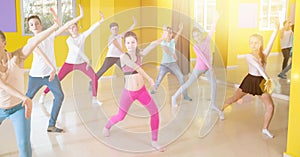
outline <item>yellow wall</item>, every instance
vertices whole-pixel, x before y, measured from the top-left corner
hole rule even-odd
[[[290,96],[289,113],[288,128],[287,147],[286,154],[287,154],[294,157],[299,157],[300,155],[300,115],[299,113],[300,109],[300,104],[299,106],[300,99],[299,95],[300,91],[300,64],[292,64],[291,78],[290,91]],[[300,24],[300,4],[296,5],[296,9],[295,26],[299,26]],[[300,29],[299,27],[295,27],[294,41],[300,41]],[[300,62],[300,53],[293,53],[292,62],[296,63]],[[293,51],[296,52],[300,52],[300,45],[298,44],[294,44]],[[296,3],[296,1],[293,2]]]
[[[258,8],[258,15],[257,19],[259,19],[260,9],[260,0],[231,0],[225,1],[221,0],[217,0],[217,7],[218,11],[222,13],[220,17],[219,23],[217,27],[217,31],[216,34],[218,34],[216,40],[218,48],[219,48],[226,66],[233,66],[237,65],[237,54],[246,54],[250,52],[248,44],[248,40],[250,35],[254,33],[259,33],[264,36],[265,46],[273,31],[260,31],[258,26],[258,24],[256,28],[239,28],[238,25],[239,8],[240,4],[248,3],[257,4]],[[279,38],[277,38],[273,45],[272,52],[280,52],[279,42]]]
[[[17,32],[5,32],[7,39],[8,44],[7,47],[6,47],[9,52],[16,50],[16,48],[18,48],[24,46],[27,42],[27,40],[32,36],[23,36],[22,33],[21,13],[21,5],[20,1],[16,1],[16,12],[17,28]],[[56,63],[58,67],[62,66],[66,58],[68,51],[68,49],[66,43],[67,36],[58,36],[55,40],[55,49]],[[25,61],[24,68],[28,69],[31,68],[32,59],[32,55],[30,55],[28,59]],[[88,13],[84,15],[87,17],[89,16],[89,13]],[[85,21],[87,20],[88,22],[89,18],[86,18]],[[87,1],[85,1],[81,3],[87,3]],[[84,8],[87,9],[88,11],[88,8]],[[85,25],[83,24],[82,24],[83,26]]]

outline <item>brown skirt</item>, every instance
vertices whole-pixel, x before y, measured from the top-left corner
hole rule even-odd
[[[243,80],[240,86],[239,87],[244,93],[248,93],[254,95],[262,95],[264,92],[264,83],[266,82],[264,78],[261,76],[254,76],[250,74],[248,74]]]

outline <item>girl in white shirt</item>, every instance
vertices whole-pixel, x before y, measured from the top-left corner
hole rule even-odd
[[[263,49],[263,37],[258,34],[254,34],[250,36],[249,44],[252,51],[249,55],[248,53],[246,57],[249,69],[249,72],[242,82],[240,86],[236,91],[233,96],[227,99],[224,104],[222,111],[227,107],[241,98],[247,94],[257,95],[262,101],[266,108],[265,115],[264,123],[262,133],[266,135],[270,138],[275,137],[269,132],[268,128],[273,115],[274,108],[274,104],[272,99],[269,93],[271,89],[271,83],[270,78],[265,71],[266,64],[267,58],[270,52],[275,39],[278,32],[279,24],[278,24],[272,35],[266,49]]]
[[[88,76],[89,76],[92,81],[92,102],[93,104],[102,105],[102,101],[101,103],[97,98],[98,80],[98,78],[96,74],[90,64],[89,58],[85,55],[84,51],[85,41],[88,36],[97,28],[101,25],[100,24],[104,21],[104,15],[100,11],[101,20],[93,25],[86,31],[82,33],[79,33],[77,23],[72,24],[68,29],[69,32],[71,36],[66,40],[69,50],[67,58],[65,62],[58,73],[58,79],[61,81],[71,72],[75,70],[79,70],[86,74]],[[47,93],[50,91],[48,87],[44,90],[44,94],[42,94],[40,98],[39,103],[44,103],[44,99]]]

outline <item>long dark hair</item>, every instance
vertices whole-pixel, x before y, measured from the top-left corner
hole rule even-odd
[[[134,32],[130,31],[129,31],[125,33],[124,38],[124,42],[125,42],[127,37],[133,37],[138,43],[138,39],[137,36]],[[136,55],[139,56],[140,56],[140,51],[141,51],[138,47],[137,45],[136,51]]]

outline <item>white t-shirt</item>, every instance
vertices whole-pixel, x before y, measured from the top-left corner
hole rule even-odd
[[[52,70],[50,66],[44,61],[42,57],[35,52],[33,52],[33,60],[32,65],[30,70],[29,75],[33,77],[43,77],[48,76],[50,75]],[[56,66],[56,64],[54,52],[54,46],[55,32],[53,33],[38,45],[38,46],[42,51],[48,58],[53,65]]]
[[[86,31],[80,34],[79,35],[79,36],[75,38],[71,37],[68,37],[67,42],[66,40],[69,49],[67,58],[65,62],[67,63],[74,64],[79,64],[90,61],[89,60],[89,58],[85,55],[84,51],[85,41],[88,36],[99,26],[100,26],[100,23],[98,22],[93,25]]]
[[[251,54],[247,54],[246,56],[247,64],[248,62],[249,74],[250,74],[254,76],[262,76],[266,81],[269,78],[265,71],[266,64],[263,66],[261,65],[259,60]]]
[[[110,43],[110,45],[108,45],[108,51],[106,57],[119,57],[124,53],[118,49],[113,43]],[[113,38],[116,39],[120,46],[122,47],[122,36],[119,35]],[[108,42],[110,42],[109,40]]]
[[[286,31],[284,31],[284,33],[283,37],[280,41],[281,49],[290,48],[292,47],[292,39],[291,41],[292,33],[294,33],[290,30]]]

